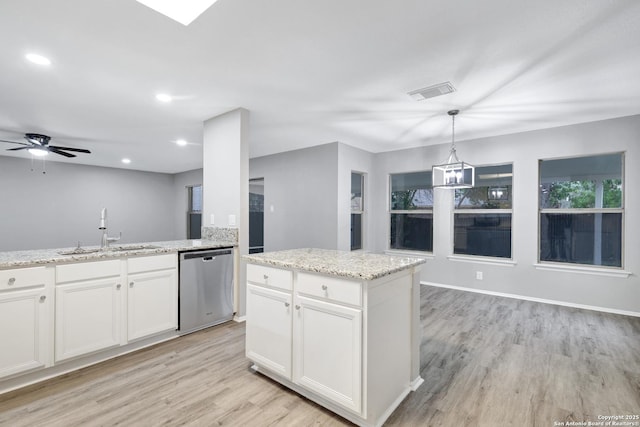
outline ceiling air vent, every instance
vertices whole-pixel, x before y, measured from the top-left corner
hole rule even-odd
[[[443,95],[450,93],[455,92],[455,88],[449,81],[434,85],[420,89],[415,90],[408,93],[413,99],[418,100],[423,100]]]

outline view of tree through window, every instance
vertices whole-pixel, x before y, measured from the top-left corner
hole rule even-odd
[[[622,175],[623,165],[623,154],[612,154],[564,159],[544,160],[540,162],[540,176],[539,191],[540,215],[539,256],[541,261],[622,267],[623,187]]]
[[[596,182],[591,180],[577,181],[555,182],[541,185],[541,191],[542,195],[541,200],[542,208],[596,208]],[[622,181],[619,179],[602,179],[603,191],[603,199],[602,208],[620,208],[622,205]]]
[[[511,258],[512,184],[512,164],[479,167],[475,168],[475,184],[474,188],[456,190],[454,200],[454,254],[506,258]]]
[[[431,171],[390,175],[390,249],[397,249],[433,252],[433,195]]]

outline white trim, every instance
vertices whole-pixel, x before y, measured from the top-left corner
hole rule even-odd
[[[514,260],[510,259],[503,259],[487,257],[470,256],[454,255],[450,255],[446,258],[451,261],[460,262],[474,263],[479,264],[496,265],[509,267],[513,267],[518,263]]]
[[[435,259],[435,257],[432,252],[426,252],[416,251],[404,250],[388,249],[383,252],[387,255],[398,256],[409,256],[424,259],[426,260]]]
[[[246,320],[246,315],[242,316],[235,315],[233,318],[233,321],[240,323],[245,322]]]
[[[410,389],[415,392],[424,382],[424,380],[420,375],[410,382]]]
[[[457,208],[453,207],[453,213],[456,214],[468,215],[475,214],[481,215],[502,214],[513,214],[513,209],[487,209],[465,208]],[[454,202],[455,204],[455,199]]]
[[[555,271],[573,273],[622,278],[627,278],[634,273],[628,271],[622,270],[603,268],[558,264],[535,263],[533,264],[536,269],[541,270]]]
[[[640,312],[629,311],[588,305],[571,303],[562,301],[552,300],[506,293],[497,292],[480,289],[471,288],[421,281],[421,285],[453,289],[458,290],[483,294],[529,301],[575,308],[623,315],[636,317],[640,317]]]
[[[539,213],[556,214],[586,214],[609,213],[617,213],[624,214],[624,208],[542,208],[544,209],[539,209]]]

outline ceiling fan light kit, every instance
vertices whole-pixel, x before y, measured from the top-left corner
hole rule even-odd
[[[7,149],[7,151],[15,151],[26,150],[34,156],[44,156],[50,153],[55,153],[70,158],[76,157],[76,155],[68,152],[69,151],[73,152],[90,154],[90,150],[69,147],[55,146],[49,145],[50,137],[46,135],[34,133],[26,133],[24,138],[28,143],[5,140],[0,140],[2,142],[4,142],[21,145],[21,147]]]
[[[455,143],[455,117],[459,112],[459,110],[451,110],[447,112],[452,118],[452,141],[449,156],[446,163],[433,166],[432,170],[433,178],[433,187],[438,188],[457,189],[470,188],[474,187],[475,179],[475,167],[469,164],[459,160],[456,152]]]

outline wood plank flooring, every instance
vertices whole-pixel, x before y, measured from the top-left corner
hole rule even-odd
[[[640,318],[635,318],[431,287],[422,286],[421,305],[423,337],[421,345],[421,369],[425,383],[415,392],[410,394],[384,425],[390,426],[554,426],[554,422],[581,421],[598,421],[598,415],[640,414]],[[347,426],[352,424],[261,375],[251,372],[244,356],[244,325],[230,322],[23,389],[0,396],[0,426],[12,426]]]

